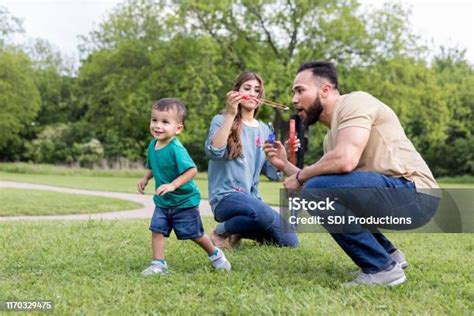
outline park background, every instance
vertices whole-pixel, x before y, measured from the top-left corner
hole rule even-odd
[[[51,43],[43,39],[35,39],[20,45],[13,40],[22,30],[21,21],[0,5],[0,180],[39,183],[104,191],[135,192],[135,184],[142,175],[149,135],[148,128],[150,107],[153,100],[172,96],[181,98],[187,105],[189,114],[185,133],[179,136],[202,172],[196,178],[204,198],[207,197],[207,160],[204,154],[204,141],[211,118],[224,108],[224,97],[237,74],[244,70],[255,70],[263,76],[267,99],[290,105],[292,80],[298,67],[304,60],[319,59],[333,60],[339,72],[341,94],[362,89],[379,98],[397,113],[406,132],[443,187],[474,187],[474,147],[472,114],[474,106],[474,68],[463,47],[432,46],[411,29],[409,6],[397,2],[371,7],[347,0],[301,1],[161,1],[128,0],[116,5],[92,31],[82,36],[79,44],[80,64],[76,65]],[[53,299],[56,313],[146,313],[150,312],[181,313],[415,313],[461,314],[473,312],[472,264],[474,244],[472,235],[424,234],[395,234],[393,239],[407,255],[412,266],[408,272],[409,284],[398,289],[346,289],[341,287],[354,267],[326,233],[301,235],[301,248],[284,250],[247,243],[240,250],[229,254],[235,269],[230,275],[213,274],[196,247],[170,240],[168,255],[176,272],[168,279],[150,281],[140,278],[139,273],[149,260],[149,239],[146,220],[127,221],[41,222],[6,222],[0,224],[0,299]],[[0,216],[90,213],[135,207],[126,201],[76,197],[71,195],[1,188]],[[280,138],[286,138],[289,114],[264,106],[258,118],[274,125]],[[308,130],[310,144],[305,159],[307,163],[317,160],[322,154],[321,142],[326,128],[315,126]],[[279,184],[262,180],[261,187],[265,201],[277,205]],[[215,222],[206,217],[205,228],[209,233]]]

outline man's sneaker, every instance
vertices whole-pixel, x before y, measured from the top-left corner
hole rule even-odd
[[[215,229],[212,234],[211,233],[210,238],[212,242],[216,247],[227,250],[231,248],[228,237],[224,237],[216,233]]]
[[[159,262],[161,261],[154,260],[150,266],[142,272],[142,275],[145,276],[150,276],[159,274],[160,275],[164,275],[169,273],[167,263],[165,262],[166,263]]]
[[[238,234],[232,234],[229,238],[229,242],[230,248],[234,249],[239,247],[241,245],[242,241],[242,237]]]
[[[402,251],[398,249],[397,250],[391,253],[390,255],[393,260],[400,265],[402,269],[406,269],[408,267],[408,263]]]
[[[401,284],[406,281],[406,277],[404,272],[402,268],[399,264],[395,264],[391,270],[386,270],[378,272],[373,274],[369,274],[361,272],[360,271],[359,275],[352,281],[345,284],[349,286],[362,285],[384,285],[393,286]]]
[[[216,249],[215,254],[212,255],[208,257],[211,262],[212,266],[217,270],[221,270],[230,271],[231,269],[231,265],[229,261],[227,259],[223,251],[216,247]]]

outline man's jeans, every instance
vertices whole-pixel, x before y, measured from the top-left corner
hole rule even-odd
[[[305,200],[314,201],[324,200],[328,197],[335,201],[333,210],[322,210],[310,211],[310,215],[331,215],[347,217],[349,216],[362,217],[372,216],[378,218],[387,217],[412,217],[412,225],[375,225],[369,226],[355,223],[336,226],[331,226],[326,222],[323,226],[327,229],[338,244],[365,273],[375,273],[388,268],[393,264],[390,254],[396,249],[390,241],[379,231],[377,227],[402,230],[419,227],[425,224],[432,218],[439,204],[439,199],[433,196],[417,192],[414,183],[402,178],[395,178],[372,172],[350,172],[352,173],[317,176],[308,180],[303,187],[302,196]]]
[[[282,221],[279,213],[274,210],[262,201],[247,193],[239,192],[227,194],[218,204],[214,210],[214,219],[220,223],[215,230],[219,234],[238,234],[244,238],[256,240],[256,242],[274,244],[280,246],[297,247],[299,242],[296,233],[282,229]]]

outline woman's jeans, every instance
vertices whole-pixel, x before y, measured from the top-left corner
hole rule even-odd
[[[299,242],[296,234],[282,227],[282,221],[279,213],[274,210],[262,201],[247,193],[241,192],[227,194],[214,209],[214,216],[216,221],[220,223],[215,230],[219,234],[238,234],[243,238],[252,239],[262,243],[274,244],[281,246],[297,247]]]
[[[352,173],[317,176],[308,180],[305,184],[301,193],[304,200],[319,201],[329,198],[335,201],[333,210],[324,210],[308,211],[312,215],[328,214],[343,216],[367,217],[371,216],[379,218],[386,217],[409,217],[413,220],[411,225],[365,225],[356,223],[334,226],[323,224],[338,244],[362,270],[365,273],[375,273],[388,268],[393,264],[390,253],[397,249],[376,227],[402,230],[417,228],[427,223],[433,216],[439,204],[439,198],[429,195],[417,192],[414,183],[402,178],[395,178],[372,172],[350,172]]]

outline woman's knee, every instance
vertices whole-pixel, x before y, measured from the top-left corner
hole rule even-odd
[[[272,213],[273,209],[272,209],[268,206],[265,205],[264,207],[256,205],[254,205],[251,209],[251,216],[250,216],[253,223],[262,230],[266,230],[267,229],[273,224],[274,218],[273,214]]]

